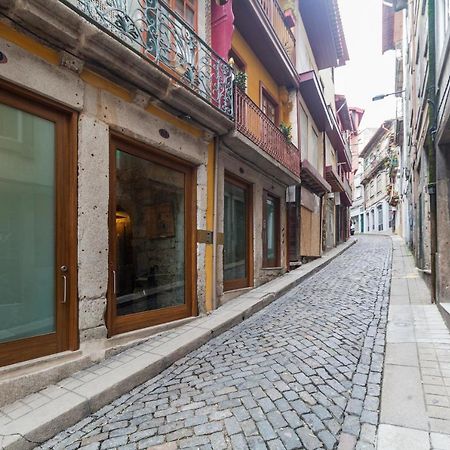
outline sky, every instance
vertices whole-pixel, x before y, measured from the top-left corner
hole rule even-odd
[[[391,96],[379,101],[372,102],[372,96],[394,92],[395,86],[395,53],[391,50],[382,55],[382,21],[381,17],[382,7],[382,0],[338,0],[344,31],[349,52],[350,59],[345,66],[336,69],[335,74],[336,94],[345,94],[349,106],[355,106],[363,108],[365,112],[360,128],[378,128],[385,119],[395,118],[395,97]]]

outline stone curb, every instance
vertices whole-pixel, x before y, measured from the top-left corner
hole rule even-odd
[[[33,394],[0,410],[0,449],[11,450],[31,449],[101,408],[137,386],[154,377],[180,359],[215,337],[250,317],[323,268],[358,241],[354,238],[332,250],[322,257],[244,294],[230,301],[207,316],[201,317],[178,328],[172,339],[150,339],[144,343],[105,360],[96,366],[81,371],[55,385],[50,386],[38,394],[45,400],[47,391],[51,393],[49,401],[21,415],[17,412],[22,407],[33,403],[28,400],[37,394]],[[2,415],[13,416],[15,410],[18,417],[6,424],[2,423]]]

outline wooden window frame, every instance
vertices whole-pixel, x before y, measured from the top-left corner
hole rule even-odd
[[[280,248],[281,224],[281,220],[280,197],[273,194],[268,191],[264,190],[263,193],[263,223],[262,230],[263,252],[263,268],[276,268],[280,267],[281,253]],[[276,245],[275,255],[275,259],[269,260],[267,257],[267,242],[268,238],[267,231],[267,199],[269,198],[275,200],[276,208],[276,213],[275,234],[277,238],[275,239]]]
[[[240,279],[223,281],[224,291],[228,291],[250,287],[252,287],[254,283],[253,278],[254,278],[253,233],[253,198],[252,185],[244,180],[226,171],[224,181],[233,185],[241,188],[245,190],[247,197],[247,208],[246,215],[247,225],[246,229],[247,249],[247,265],[246,269],[247,277]]]
[[[107,319],[108,337],[126,332],[161,324],[188,317],[197,315],[197,298],[196,267],[197,262],[196,255],[196,179],[195,166],[174,156],[162,152],[148,145],[117,133],[110,133],[110,166],[109,217],[108,221],[109,229],[109,250],[108,261],[109,269],[107,303]],[[113,287],[114,282],[113,273],[116,268],[117,248],[115,236],[116,210],[116,149],[162,166],[182,172],[185,176],[185,216],[184,220],[185,232],[185,304],[173,306],[121,316],[116,315],[116,298]]]
[[[247,73],[247,65],[244,60],[236,50],[232,47],[229,52],[228,56],[234,60],[236,69],[237,69],[241,72]]]
[[[197,34],[198,30],[198,0],[183,0],[184,11],[181,15],[176,9],[176,0],[166,0],[166,2],[169,7],[175,14],[179,15],[188,26],[192,28]],[[187,20],[185,14],[187,3],[194,12],[194,23],[192,26]]]
[[[0,343],[0,367],[65,351],[78,349],[79,344],[78,327],[78,310],[77,293],[78,289],[77,256],[77,127],[78,113],[54,101],[50,100],[5,81],[0,80],[0,103],[26,112],[55,123],[55,228],[56,232],[55,239],[55,332],[39,336],[30,337],[8,342]],[[65,304],[61,300],[64,288],[63,274],[59,268],[66,265],[67,271],[63,273],[67,278],[67,298]]]
[[[274,124],[277,128],[280,124],[279,103],[266,87],[263,83],[264,82],[260,81],[260,108],[262,112],[263,110],[263,97],[266,97],[275,108],[275,120]]]

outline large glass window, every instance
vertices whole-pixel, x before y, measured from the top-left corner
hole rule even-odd
[[[226,180],[224,190],[224,270],[223,268],[225,289],[234,289],[247,286],[249,285],[249,221],[249,190],[247,186],[234,180]]]
[[[117,149],[116,154],[116,261],[115,286],[117,315],[121,316],[185,304],[185,174]]]
[[[0,220],[0,343],[47,334],[55,332],[55,123],[4,104],[0,104],[0,203],[1,207]]]

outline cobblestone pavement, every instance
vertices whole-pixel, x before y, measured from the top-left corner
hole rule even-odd
[[[154,447],[158,449],[196,448],[203,449],[334,449],[373,449],[378,418],[391,264],[391,238],[379,236],[359,237],[359,242],[315,275],[251,318],[206,344],[160,374],[39,447],[43,449],[145,449]]]

